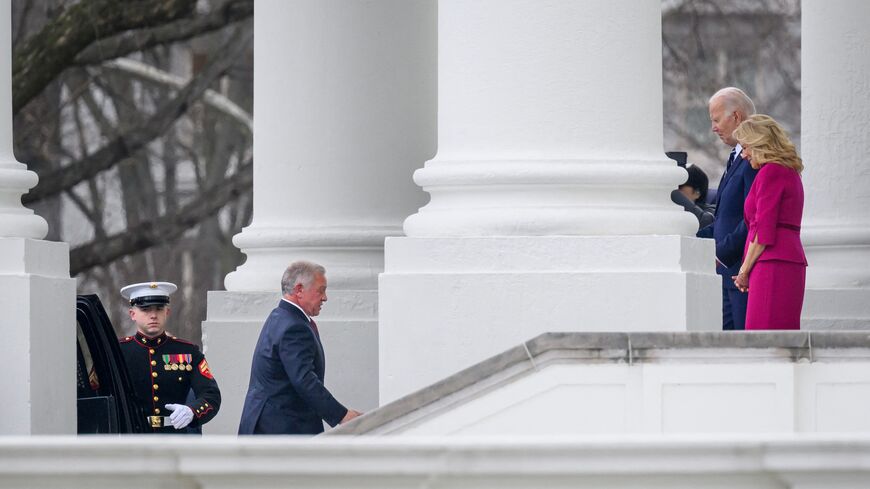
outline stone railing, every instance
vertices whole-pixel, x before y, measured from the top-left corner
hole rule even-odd
[[[240,488],[304,487],[309,488],[478,488],[607,487],[612,489],[646,487],[669,488],[718,488],[837,489],[870,487],[870,437],[808,435],[775,437],[691,436],[632,436],[589,438],[511,439],[497,438],[361,438],[297,439],[286,437],[78,437],[0,437],[0,488]]]
[[[870,432],[870,334],[863,332],[702,332],[694,333],[546,333],[386,405],[332,431],[326,435],[355,434],[416,436],[449,435],[577,435],[634,433],[727,433]]]

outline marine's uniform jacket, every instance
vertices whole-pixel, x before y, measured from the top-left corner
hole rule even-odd
[[[205,358],[196,345],[164,333],[154,338],[149,338],[138,332],[133,336],[124,337],[120,339],[121,350],[133,384],[134,391],[145,414],[149,416],[169,416],[172,412],[165,408],[165,404],[184,404],[191,408],[195,417],[189,426],[194,428],[211,420],[218,412],[221,399],[218,385],[211,372]],[[177,430],[169,425],[153,429],[155,433],[184,433],[186,430]],[[192,403],[187,403],[188,394],[192,388],[195,398]]]

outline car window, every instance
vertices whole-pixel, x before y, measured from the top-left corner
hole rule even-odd
[[[77,327],[76,331],[77,337],[77,381],[78,397],[81,398],[93,397],[99,395],[100,383],[98,375],[95,368],[93,358],[88,344],[81,327],[81,324],[77,321]]]

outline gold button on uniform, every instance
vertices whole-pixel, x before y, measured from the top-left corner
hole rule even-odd
[[[153,360],[150,362],[151,366],[156,366],[157,362],[154,360]]]
[[[155,350],[153,349],[149,349],[149,353],[152,354],[156,353],[155,352]]]
[[[158,376],[157,372],[152,372],[152,377],[155,378]]]
[[[158,396],[154,396],[153,399],[156,403],[157,400],[158,402],[159,400]]]
[[[153,387],[154,390],[158,390],[159,388],[160,387],[156,384],[154,384]]]
[[[155,414],[159,414],[160,412],[161,411],[157,408],[156,408],[153,410]]]

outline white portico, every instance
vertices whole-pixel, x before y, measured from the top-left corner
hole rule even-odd
[[[721,328],[721,281],[714,273],[712,242],[693,238],[698,222],[669,201],[669,192],[685,179],[685,172],[664,156],[662,139],[661,6],[658,0],[635,2],[585,1],[485,0],[479,1],[441,0],[438,9],[438,154],[414,175],[415,182],[431,195],[431,202],[405,220],[405,237],[386,239],[385,271],[380,280],[380,401],[386,402],[440,379],[515,344],[545,331],[679,331]]]

